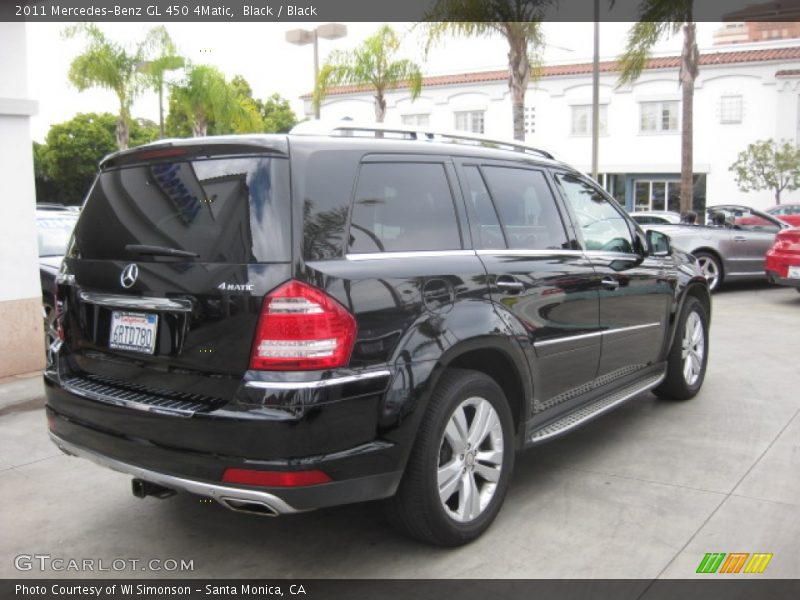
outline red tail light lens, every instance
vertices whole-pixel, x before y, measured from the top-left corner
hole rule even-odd
[[[316,485],[333,481],[324,471],[314,470],[289,472],[271,471],[262,471],[246,469],[229,468],[224,471],[222,482],[268,487],[295,487]]]
[[[356,323],[352,315],[338,302],[320,289],[298,281],[289,281],[275,290],[265,298],[257,329],[249,368],[260,370],[317,370],[347,366],[356,336]]]

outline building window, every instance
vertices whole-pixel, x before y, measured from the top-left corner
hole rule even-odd
[[[663,102],[642,102],[640,105],[640,131],[648,133],[651,132],[672,132],[678,130],[678,101],[665,101]]]
[[[571,131],[572,135],[591,135],[592,131],[592,105],[577,105],[572,107],[572,120]],[[599,105],[599,133],[603,135],[607,134],[607,105]]]
[[[725,95],[720,97],[720,123],[725,124],[737,124],[742,122],[743,114],[743,97],[740,95]]]
[[[401,118],[402,125],[407,126],[422,127],[426,127],[430,125],[430,115],[426,113],[424,114],[412,114],[402,115]]]
[[[485,111],[459,111],[454,112],[455,120],[455,130],[466,131],[474,133],[483,134],[484,132],[484,119]]]
[[[524,126],[526,134],[535,134],[535,107],[530,106],[526,106],[524,110]]]

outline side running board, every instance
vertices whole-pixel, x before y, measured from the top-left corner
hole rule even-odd
[[[609,411],[641,393],[656,387],[664,378],[665,372],[654,374],[643,380],[638,381],[618,390],[613,393],[560,418],[529,434],[528,442],[532,444],[539,443],[566,432],[587,422]]]

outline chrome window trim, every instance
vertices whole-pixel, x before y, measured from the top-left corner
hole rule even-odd
[[[523,249],[480,249],[475,251],[479,256],[496,255],[516,255],[539,256],[559,256],[563,255],[570,256],[584,256],[585,253],[581,250],[567,249]]]
[[[87,459],[109,469],[149,482],[161,485],[170,489],[178,489],[202,496],[212,498],[227,508],[232,508],[225,500],[233,500],[243,502],[259,502],[267,505],[279,514],[285,514],[302,512],[275,495],[260,490],[249,488],[240,488],[228,485],[223,485],[179,477],[128,464],[99,454],[71,443],[50,432],[50,440],[64,452],[69,455]]]
[[[382,260],[396,258],[409,258],[442,257],[475,256],[476,250],[438,250],[436,251],[406,251],[371,253],[366,253],[346,254],[345,259],[352,261],[375,260]]]
[[[386,370],[374,371],[328,379],[299,382],[259,381],[249,381],[245,383],[245,388],[264,389],[296,390],[311,389],[316,389],[378,378],[381,377],[388,377],[392,374],[387,368]]]
[[[553,345],[563,343],[600,336],[610,336],[633,331],[647,329],[661,326],[661,322],[654,322],[645,324],[609,329],[601,331],[565,337],[549,340],[540,341],[534,343],[534,347],[544,347]]]
[[[119,295],[81,291],[79,295],[81,301],[101,306],[115,308],[124,308],[146,310],[164,310],[180,312],[191,312],[192,308],[191,300],[162,298],[158,297],[143,297]]]

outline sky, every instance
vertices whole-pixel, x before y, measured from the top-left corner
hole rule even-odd
[[[296,27],[313,28],[320,23],[283,23],[170,23],[166,25],[181,54],[194,63],[210,64],[217,67],[229,78],[241,74],[250,84],[256,98],[265,98],[276,92],[289,99],[297,116],[303,117],[303,104],[299,96],[311,90],[313,81],[313,52],[311,46],[296,46],[285,42],[285,32]],[[61,32],[67,25],[62,23],[28,23],[27,28],[28,92],[39,104],[39,112],[31,121],[33,139],[42,143],[51,124],[67,121],[80,112],[117,112],[118,104],[113,93],[100,90],[77,91],[67,80],[70,62],[83,48],[85,41],[79,39],[63,39]],[[424,74],[431,75],[506,68],[507,45],[500,36],[477,39],[450,39],[434,48],[426,59],[423,52],[424,33],[409,23],[392,23],[404,41],[399,56],[411,59],[422,65]],[[545,40],[544,58],[547,63],[587,62],[591,60],[593,23],[561,23],[549,22],[544,24]],[[320,65],[332,49],[351,50],[374,32],[383,23],[346,23],[349,35],[337,40],[320,40]],[[626,32],[631,24],[608,22],[600,25],[600,59],[616,57],[623,50]],[[100,27],[108,37],[133,47],[155,23],[101,23]],[[146,91],[133,105],[132,116],[158,121],[157,97],[153,91]],[[698,23],[698,42],[701,49],[711,46],[713,33],[720,25],[716,23]],[[679,53],[681,44],[679,35],[657,45],[655,53]]]

